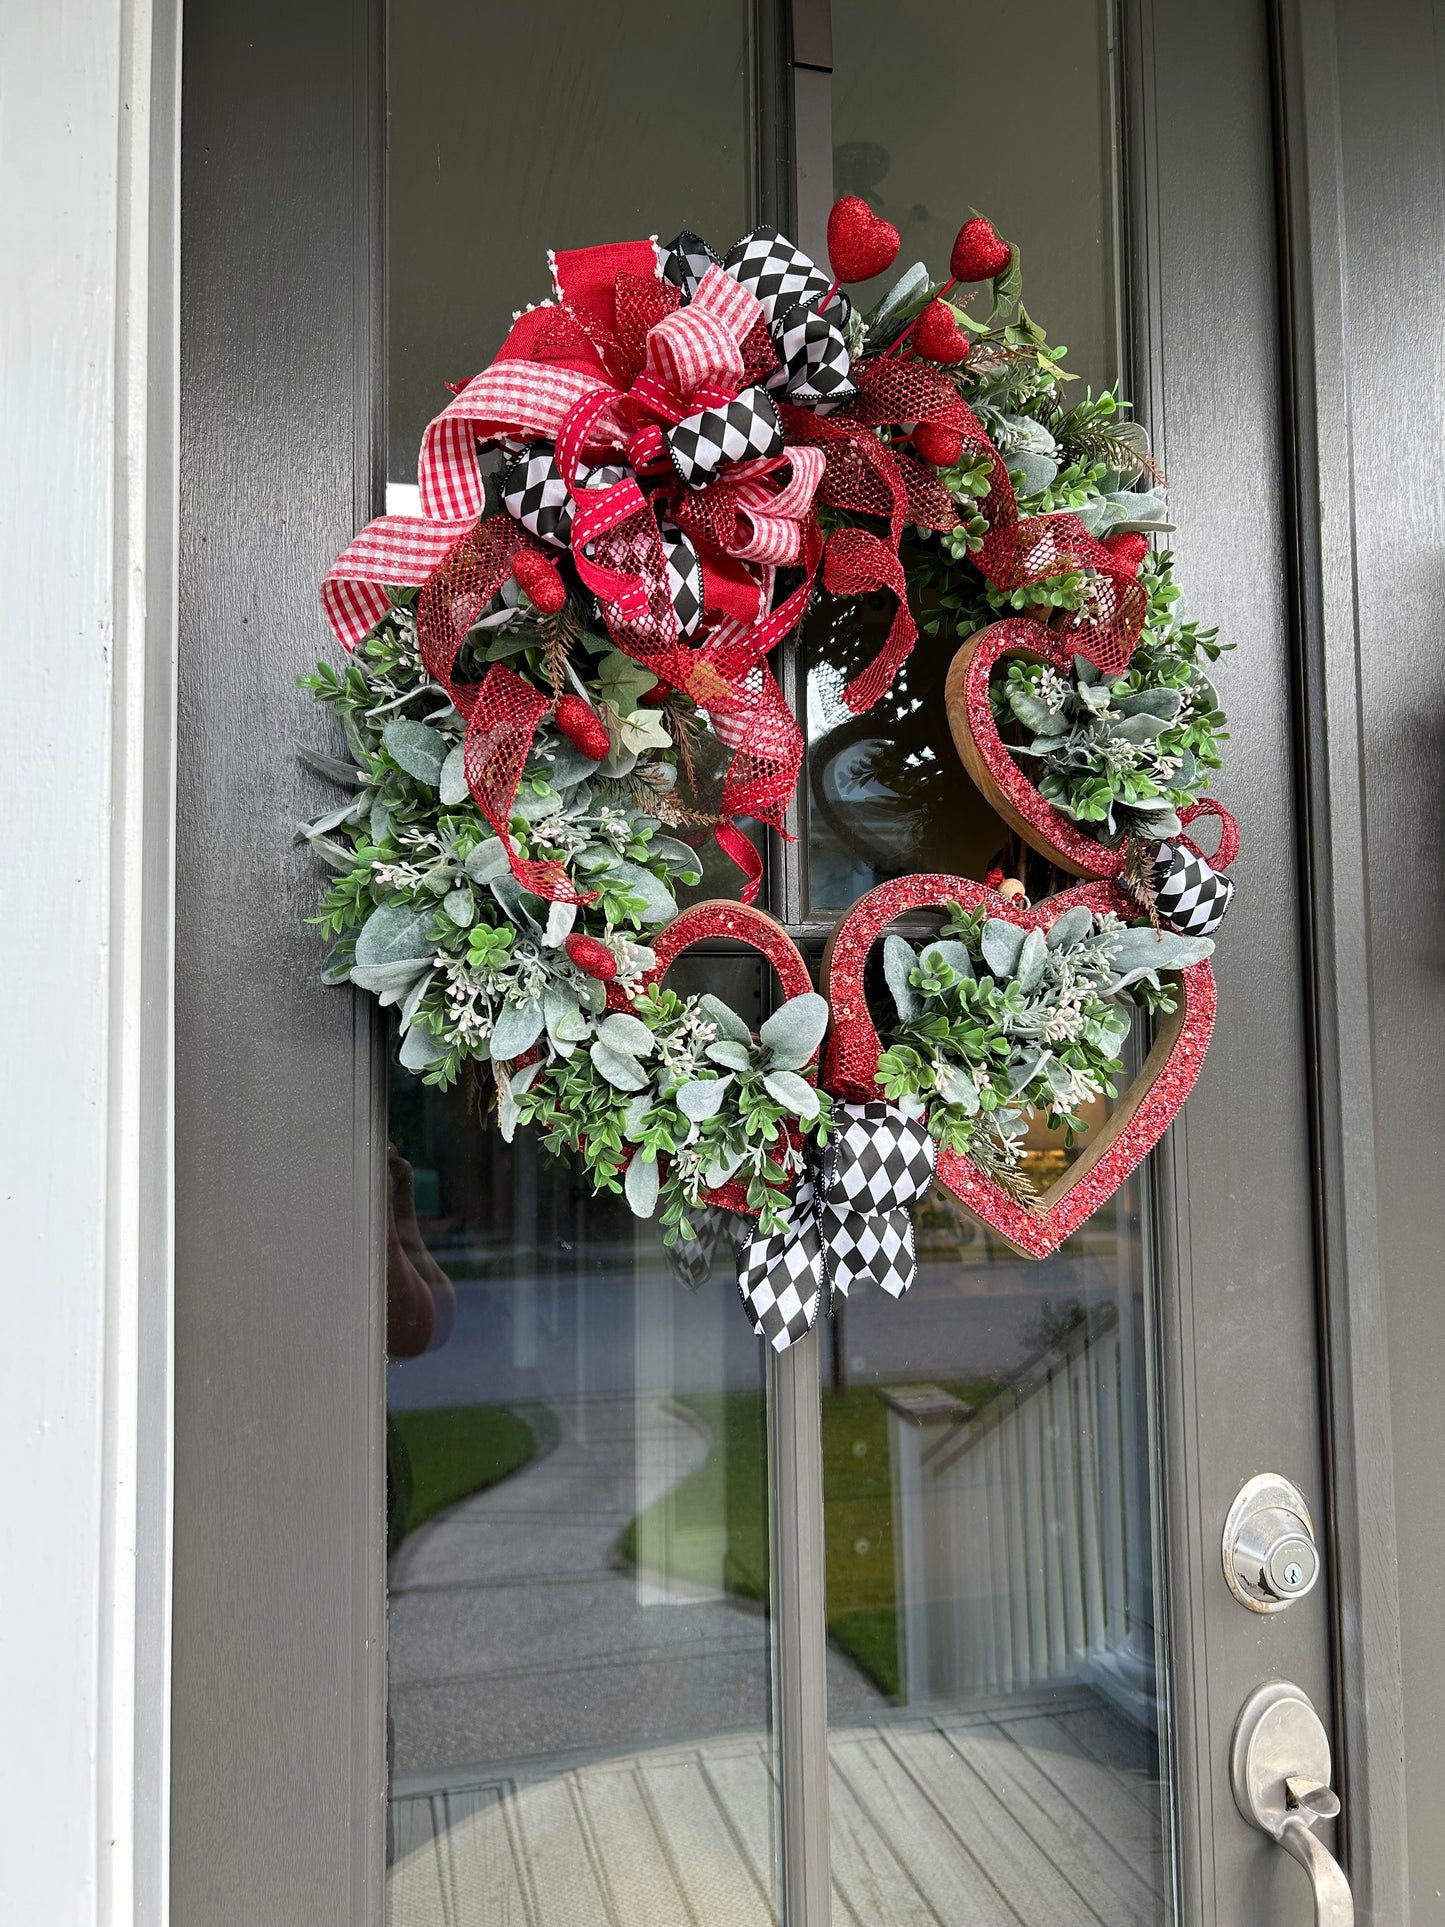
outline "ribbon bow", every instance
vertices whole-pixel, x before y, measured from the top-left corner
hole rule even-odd
[[[768,1236],[753,1232],[739,1253],[738,1285],[745,1311],[756,1332],[780,1352],[813,1329],[826,1280],[832,1294],[847,1296],[853,1283],[866,1280],[896,1299],[910,1288],[917,1270],[911,1206],[925,1195],[933,1181],[938,1149],[923,1120],[910,1117],[894,1104],[872,1101],[834,1106],[836,1129],[824,1151],[812,1158],[787,1207],[785,1227]]]

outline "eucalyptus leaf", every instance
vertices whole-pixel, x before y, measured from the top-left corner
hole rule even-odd
[[[636,1217],[646,1219],[651,1217],[657,1202],[660,1180],[659,1169],[656,1156],[634,1155],[628,1165],[624,1179],[624,1195],[629,1208]]]
[[[698,852],[676,838],[653,835],[649,845],[649,854],[666,862],[675,873],[695,879],[701,876],[701,865]]]
[[[526,1002],[506,1002],[491,1032],[490,1045],[492,1058],[499,1062],[509,1061],[530,1048],[535,1043],[543,1028],[544,1012],[541,999],[531,999]]]
[[[744,1073],[751,1067],[752,1054],[748,1047],[732,1038],[723,1038],[708,1045],[705,1054],[712,1061],[734,1072]]]
[[[1046,935],[1047,946],[1052,950],[1069,948],[1090,936],[1093,930],[1093,914],[1086,906],[1076,905],[1053,922]]]
[[[434,914],[428,909],[420,911],[401,903],[387,903],[374,910],[358,934],[356,941],[356,960],[359,965],[367,966],[432,957],[433,946],[427,934]]]
[[[766,1073],[763,1079],[764,1087],[777,1103],[801,1119],[808,1120],[816,1116],[819,1110],[819,1100],[817,1090],[802,1077],[790,1070],[779,1070]]]
[[[1032,992],[1038,985],[1042,978],[1048,954],[1047,945],[1043,934],[1038,928],[1029,931],[1020,950],[1015,974],[1021,988],[1026,994]]]
[[[917,990],[909,981],[911,973],[918,967],[918,958],[911,945],[895,934],[885,937],[883,957],[885,979],[902,1022],[913,1021],[922,1015],[922,1000]]]
[[[828,1001],[818,993],[810,991],[789,999],[763,1022],[758,1038],[771,1054],[771,1065],[778,1070],[790,1072],[800,1069],[810,1061],[821,1043],[827,1028],[830,1013]]]
[[[385,1006],[402,1000],[418,980],[430,974],[430,958],[421,960],[411,959],[371,965],[354,964],[349,972],[350,980],[359,987],[376,995]]]
[[[517,1100],[530,1086],[542,1068],[541,1063],[533,1063],[509,1075],[499,1070],[498,1078],[499,1094],[499,1126],[501,1135],[508,1144],[513,1141],[519,1118]]]
[[[648,1056],[656,1049],[656,1039],[652,1031],[639,1019],[627,1013],[613,1013],[606,1018],[598,1028],[599,1039],[610,1048],[641,1059]]]
[[[699,999],[699,1005],[708,1015],[715,1024],[721,1036],[748,1045],[753,1043],[752,1033],[743,1019],[720,999],[710,993],[703,993]]]
[[[390,807],[382,796],[377,795],[370,808],[368,825],[371,842],[378,845],[385,841],[389,833],[390,825]]]
[[[446,915],[461,928],[467,928],[475,918],[476,911],[475,900],[470,889],[465,887],[452,889],[445,897],[442,907]]]
[[[479,843],[465,860],[465,872],[476,883],[489,883],[493,878],[510,874],[510,864],[506,850],[499,837],[492,836]]]
[[[589,1055],[594,1066],[602,1077],[615,1088],[627,1091],[639,1091],[647,1087],[648,1079],[640,1063],[631,1055],[613,1049],[599,1039],[591,1045]]]
[[[695,1079],[683,1084],[676,1094],[675,1101],[684,1115],[694,1122],[700,1122],[716,1116],[733,1081],[730,1075],[713,1079]]]
[[[973,964],[966,945],[961,941],[950,939],[937,939],[925,945],[921,953],[920,961],[925,967],[932,962],[947,964],[959,979],[972,980],[975,975]]]
[[[550,907],[546,926],[542,941],[544,948],[560,948],[574,928],[579,905],[553,901]]]
[[[530,824],[544,820],[559,813],[563,808],[563,797],[549,784],[544,791],[519,790],[512,806],[511,814],[514,819],[519,818]]]
[[[1022,927],[1002,919],[990,918],[984,924],[981,941],[984,960],[992,974],[998,979],[1007,979],[1014,974],[1027,932]]]
[[[418,1073],[448,1054],[449,1046],[422,1025],[414,1025],[408,1029],[400,1045],[398,1060],[402,1067]]]
[[[578,1044],[586,1040],[590,1032],[590,1027],[575,993],[566,984],[551,982],[543,992],[543,1013],[549,1039],[557,1054],[564,1057],[570,1056]]]
[[[439,793],[441,804],[451,807],[464,803],[470,795],[465,772],[465,742],[459,742],[447,754],[439,775]]]
[[[628,1142],[639,1142],[645,1131],[654,1100],[651,1091],[646,1091],[631,1099],[624,1109],[622,1121],[622,1134]]]
[[[534,904],[541,905],[543,901],[530,892],[509,872],[505,874],[491,876],[487,885],[499,905],[511,921],[540,939],[542,926],[530,907]]]
[[[445,737],[428,725],[409,718],[399,717],[389,721],[382,733],[383,747],[396,763],[409,775],[433,788],[437,789],[450,747]]]
[[[368,780],[366,776],[358,771],[356,765],[304,748],[298,751],[298,757],[304,766],[334,782],[353,788],[364,785]]]
[[[642,900],[643,907],[639,914],[640,920],[647,925],[668,921],[678,913],[676,899],[663,882],[642,866],[627,859],[610,859],[607,865],[608,876]]]

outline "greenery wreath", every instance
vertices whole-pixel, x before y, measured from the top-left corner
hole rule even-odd
[[[757,1034],[716,996],[682,996],[646,979],[657,961],[649,938],[678,913],[677,887],[697,885],[727,753],[714,708],[616,642],[616,624],[576,557],[531,546],[468,621],[454,660],[440,676],[418,632],[419,585],[390,586],[342,670],[324,662],[300,682],[341,721],[347,756],[304,756],[348,795],[297,832],[334,873],[313,920],[331,939],[324,981],[354,983],[397,1012],[402,1066],[444,1089],[471,1063],[490,1067],[502,1135],[529,1124],[553,1153],[577,1158],[595,1191],[621,1193],[637,1216],[659,1214],[669,1243],[694,1237],[693,1216],[724,1186],[769,1230],[780,1224],[809,1143],[827,1141],[831,1104],[809,1073],[829,1017],[816,993],[789,998]],[[906,468],[941,486],[945,510],[903,522],[894,543],[925,651],[948,647],[1006,616],[1029,616],[1067,634],[1098,608],[1101,574],[1072,555],[1027,573],[982,568],[1004,466],[1021,527],[1067,514],[1140,588],[1136,643],[1124,667],[1107,672],[1081,650],[1070,669],[1012,661],[990,683],[992,711],[1047,802],[1103,843],[1160,844],[1220,766],[1225,720],[1205,669],[1223,645],[1182,615],[1169,552],[1147,546],[1164,529],[1164,487],[1143,432],[1111,391],[1068,403],[1064,356],[1021,305],[1017,254],[976,219],[962,229],[947,284],[915,265],[866,316],[815,272],[803,305],[843,368],[919,367],[965,404],[988,443],[955,432],[953,421],[867,420],[863,432],[886,450],[908,440]],[[881,1095],[927,1116],[931,1133],[1025,1198],[1019,1146],[1030,1119],[1041,1115],[1071,1138],[1086,1101],[1112,1090],[1128,1020],[1120,1002],[1170,1009],[1172,976],[1212,950],[1209,938],[1162,931],[1145,885],[1138,930],[1107,914],[1073,911],[1044,938],[962,911],[920,952],[891,937],[884,961],[899,1020],[876,1071]],[[504,817],[477,794],[469,695],[501,664],[546,708],[530,737]],[[882,548],[886,519],[840,505],[824,486],[813,514],[817,538],[847,531]],[[843,680],[860,676],[858,626],[831,624],[824,653]],[[903,724],[880,750],[897,791],[920,766]],[[541,862],[572,886],[548,898],[522,880]],[[959,280],[988,290],[982,320],[950,296]],[[846,220],[831,253],[838,280],[852,279]],[[879,585],[828,562],[827,589]],[[497,437],[508,459],[527,449],[521,434]],[[491,481],[483,520],[507,515]],[[685,234],[671,258],[702,248]]]

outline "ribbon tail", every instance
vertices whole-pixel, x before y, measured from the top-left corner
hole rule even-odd
[[[465,737],[464,768],[471,795],[504,846],[513,875],[524,888],[551,901],[578,904],[595,901],[595,893],[578,893],[561,861],[522,859],[510,835],[510,821],[520,779],[541,718],[549,706],[549,697],[502,664],[495,664],[477,688]]]
[[[814,1327],[820,1307],[824,1280],[823,1252],[814,1212],[812,1184],[803,1176],[786,1209],[784,1229],[765,1237],[755,1228],[738,1253],[738,1287],[744,1310],[756,1334],[781,1353]]]

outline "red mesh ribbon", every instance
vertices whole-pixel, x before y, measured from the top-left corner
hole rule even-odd
[[[937,370],[914,359],[879,357],[855,367],[860,394],[843,409],[822,417],[797,407],[782,410],[789,439],[822,443],[828,460],[818,500],[855,513],[888,518],[890,553],[844,538],[857,532],[841,530],[830,539],[825,585],[845,594],[887,588],[897,593],[897,547],[905,523],[943,531],[958,525],[958,514],[932,467],[878,439],[875,429],[929,423],[959,430],[965,452],[989,461],[993,485],[978,506],[990,529],[974,561],[994,587],[1012,592],[1064,572],[1093,572],[1092,600],[1066,631],[1075,650],[1112,676],[1126,667],[1142,629],[1148,599],[1136,579],[1138,559],[1091,537],[1075,516],[1064,514],[1021,518],[1005,462],[950,382]],[[916,633],[911,618],[901,607],[878,658],[843,691],[849,709],[862,711],[877,700],[912,647]]]
[[[507,579],[520,549],[542,549],[517,522],[499,515],[470,529],[423,584],[417,605],[418,644],[423,663],[431,677],[445,690],[466,722],[464,768],[469,791],[506,850],[514,877],[527,889],[554,901],[579,903],[594,901],[596,896],[577,892],[560,861],[523,859],[510,837],[510,822],[519,782],[541,719],[551,705],[549,697],[503,664],[494,664],[478,684],[457,681],[455,661],[468,632]]]

